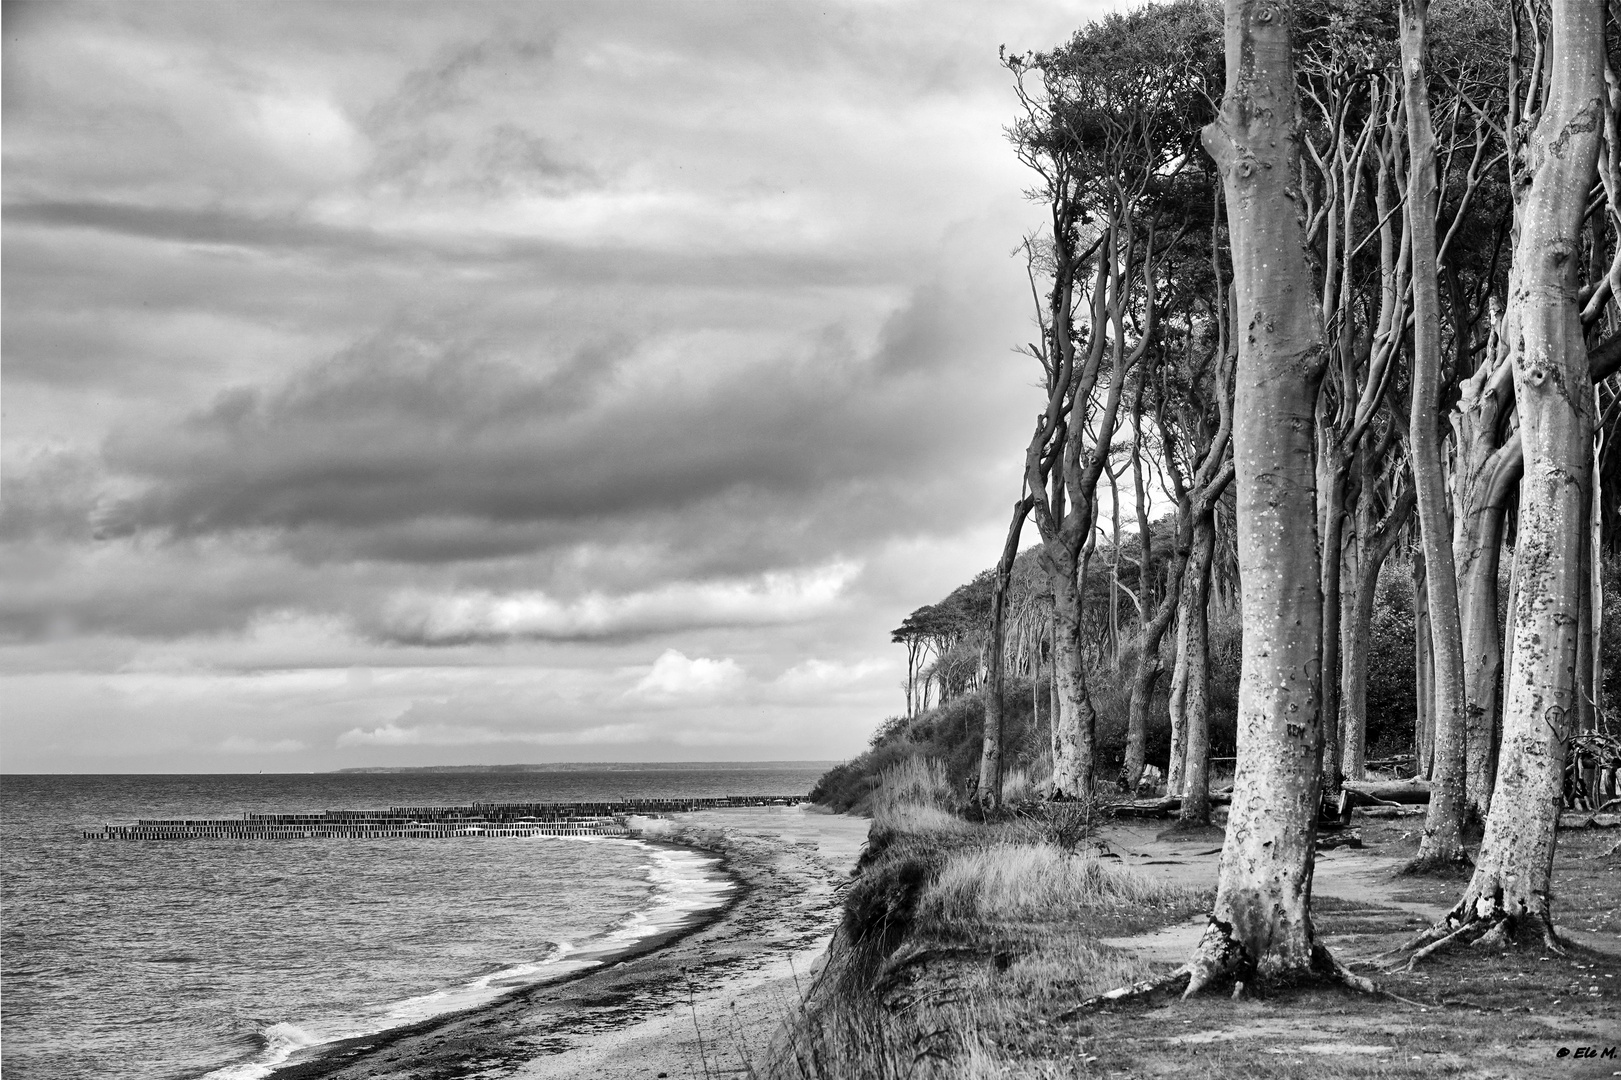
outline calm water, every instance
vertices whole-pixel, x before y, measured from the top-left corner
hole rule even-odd
[[[680,913],[715,905],[728,891],[708,857],[621,840],[561,838],[522,839],[103,842],[82,840],[80,830],[141,817],[187,817],[483,802],[807,792],[822,768],[808,767],[670,767],[511,774],[342,774],[183,776],[11,776],[0,778],[0,977],[3,986],[3,1068],[8,1079],[255,1077],[299,1047],[377,1030],[488,1000],[512,988],[556,977],[580,965],[569,957],[632,942]]]

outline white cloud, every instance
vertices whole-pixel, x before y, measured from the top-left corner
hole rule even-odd
[[[225,739],[218,748],[225,753],[240,754],[269,754],[298,752],[306,748],[304,743],[294,739],[266,740],[243,736],[232,736]]]
[[[861,684],[872,682],[875,677],[888,675],[894,665],[883,660],[871,659],[845,663],[811,658],[786,670],[773,683],[774,688],[792,696],[808,695],[843,690]]]
[[[1007,352],[1027,332],[1028,300],[1011,246],[1041,219],[1002,131],[1014,107],[995,49],[1051,46],[1101,4],[968,3],[725,5],[418,5],[406,21],[369,6],[40,5],[8,13],[6,171],[7,531],[0,583],[7,770],[257,769],[261,751],[285,768],[482,760],[645,758],[705,745],[721,756],[830,757],[855,751],[901,696],[888,629],[994,559],[1027,425],[1030,371]],[[35,445],[73,453],[74,470],[28,466]],[[145,497],[151,516],[111,515]]]
[[[849,562],[836,562],[800,572],[768,572],[749,579],[703,583],[679,582],[660,588],[618,596],[593,593],[565,602],[538,590],[503,593],[483,590],[437,593],[410,590],[399,593],[384,607],[384,631],[394,638],[432,643],[527,638],[595,638],[689,627],[781,624],[807,618],[832,608],[861,568]]]
[[[743,689],[747,679],[745,672],[733,659],[690,658],[675,649],[667,649],[655,661],[651,669],[627,694],[629,698],[658,703],[700,699],[711,700],[734,695]]]
[[[480,726],[465,727],[448,724],[401,725],[390,722],[371,729],[353,728],[341,734],[335,744],[340,748],[366,747],[465,746],[503,744],[522,744],[546,746],[567,746],[607,743],[627,743],[647,738],[648,730],[641,724],[604,725],[567,731],[535,732],[500,731]]]

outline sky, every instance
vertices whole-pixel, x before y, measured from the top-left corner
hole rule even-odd
[[[280,3],[6,5],[3,26],[3,385],[0,396],[0,770],[11,772],[309,771],[358,766],[568,761],[841,759],[860,751],[881,719],[903,710],[904,655],[889,630],[996,560],[1041,392],[1034,362],[1013,351],[1032,334],[1032,300],[1015,247],[1043,218],[1004,133],[1016,103],[997,54],[1058,45],[1103,3]]]

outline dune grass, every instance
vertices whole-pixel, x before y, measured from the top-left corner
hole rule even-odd
[[[919,901],[919,915],[944,923],[987,923],[1011,920],[1071,921],[1088,909],[1123,906],[1175,910],[1196,906],[1200,899],[1198,891],[1174,886],[1121,867],[1105,865],[1091,853],[1067,853],[1050,844],[1019,844],[1000,842],[987,847],[953,852]]]
[[[962,818],[942,763],[920,756],[896,762],[884,769],[869,800],[874,822],[859,873],[846,895],[844,924],[818,988],[788,1021],[763,1076],[786,1080],[1072,1076],[1076,1046],[1030,1038],[1050,1024],[1051,1017],[1086,997],[1148,977],[1145,963],[1099,943],[1099,933],[1117,932],[1127,911],[1136,924],[1178,921],[1205,902],[1200,895],[1104,862],[1087,841],[1092,827],[1091,807],[1073,803],[1028,806],[986,824]],[[1015,773],[1008,778],[1013,792],[1032,792],[1033,778]]]

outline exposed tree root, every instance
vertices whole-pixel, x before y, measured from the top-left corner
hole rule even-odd
[[[1412,953],[1405,965],[1399,965],[1406,971],[1413,971],[1420,961],[1437,952],[1442,950],[1455,943],[1461,942],[1467,944],[1484,935],[1491,927],[1485,924],[1473,923],[1465,923]]]
[[[1162,977],[1114,989],[1085,1000],[1055,1019],[1065,1021],[1104,1006],[1146,1002],[1156,997],[1178,993],[1184,999],[1231,981],[1233,999],[1241,998],[1255,978],[1256,965],[1245,949],[1232,935],[1232,925],[1212,919],[1194,955],[1188,963]],[[1389,995],[1370,980],[1351,972],[1320,944],[1313,944],[1309,976],[1362,993]]]
[[[1188,984],[1182,995],[1185,999],[1201,992],[1218,981],[1231,977],[1237,985],[1247,982],[1254,969],[1254,961],[1233,935],[1233,926],[1212,917],[1193,956],[1187,966],[1190,972]]]
[[[1114,989],[1085,1000],[1055,1018],[1059,1021],[1067,1021],[1104,1006],[1145,1002],[1157,996],[1176,994],[1185,986],[1191,974],[1191,968],[1185,965],[1158,979],[1145,981]]]
[[[1313,970],[1334,982],[1361,993],[1374,994],[1381,992],[1376,984],[1371,980],[1352,972],[1332,955],[1326,947],[1319,943],[1313,943]]]
[[[1507,919],[1503,919],[1491,926],[1487,931],[1472,942],[1470,948],[1494,948],[1503,949],[1509,947],[1512,943],[1509,936]]]
[[[1433,856],[1422,858],[1414,858],[1396,872],[1396,876],[1418,876],[1457,877],[1471,874],[1474,868],[1474,862],[1465,851],[1459,851],[1454,857]]]
[[[1398,962],[1387,969],[1413,971],[1424,959],[1455,946],[1506,949],[1517,943],[1520,930],[1535,927],[1544,948],[1558,955],[1565,956],[1567,951],[1545,914],[1530,912],[1517,917],[1501,906],[1501,899],[1482,897],[1472,903],[1466,900],[1451,911],[1439,922],[1396,949],[1381,954],[1381,959],[1410,953],[1405,964]]]

